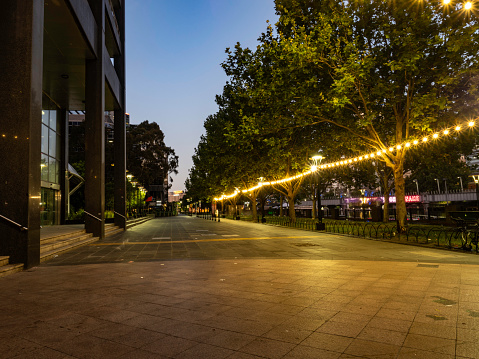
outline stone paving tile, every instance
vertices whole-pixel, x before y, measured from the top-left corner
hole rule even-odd
[[[397,357],[399,359],[419,359],[417,358],[426,359],[454,359],[459,357],[452,355],[444,354],[436,352],[404,347],[402,347]]]
[[[338,335],[347,337],[356,338],[359,334],[364,328],[368,322],[363,321],[357,322],[338,322],[328,321],[316,330],[319,332],[335,335]]]
[[[396,358],[397,355],[401,347],[400,346],[382,343],[360,339],[354,339],[352,343],[348,347],[345,351],[345,354],[349,354],[355,356],[365,358]]]
[[[455,340],[441,338],[421,335],[415,334],[408,334],[406,338],[404,343],[404,347],[419,349],[438,353],[451,355],[455,355],[455,348],[456,344]]]
[[[371,320],[367,325],[366,328],[376,328],[380,329],[391,330],[400,332],[407,333],[413,322],[399,319],[395,319],[375,316]]]
[[[299,344],[313,333],[312,331],[305,330],[289,326],[284,324],[276,327],[270,331],[264,334],[263,337],[291,343]]]
[[[282,358],[287,359],[319,359],[317,358],[326,359],[338,359],[341,354],[336,352],[332,352],[320,349],[310,347],[306,346],[298,345]]]
[[[262,356],[258,356],[245,353],[240,352],[236,352],[234,353],[227,358],[230,359],[256,359],[265,358]]]
[[[99,338],[86,334],[82,334],[82,335],[75,337],[74,340],[64,341],[49,345],[50,348],[63,352],[75,357],[84,359],[101,358],[117,358],[133,350],[132,347],[110,341],[105,339]]]
[[[159,354],[139,349],[136,349],[121,356],[117,358],[120,359],[166,359],[171,357],[161,356]]]
[[[397,332],[399,331],[381,329],[368,326],[363,329],[363,330],[358,336],[357,338],[365,340],[373,341],[388,344],[399,346],[402,346],[407,334],[404,332]]]
[[[275,359],[281,358],[289,352],[296,346],[295,344],[264,338],[257,338],[240,349],[241,352],[244,352],[249,354],[256,355],[268,358]]]
[[[223,359],[231,356],[234,352],[234,351],[227,349],[219,347],[206,344],[199,344],[189,349],[174,357],[178,359],[196,359],[200,358],[217,359]]]
[[[28,352],[28,355],[24,354],[21,354],[17,356],[11,357],[7,355],[8,356],[3,356],[4,358],[21,359],[27,358],[32,359],[75,359],[75,357],[66,354],[46,347],[41,347],[43,348],[32,350],[34,351]]]
[[[215,329],[215,335],[204,339],[203,340],[205,343],[228,349],[234,350],[238,350],[249,343],[256,339],[256,337],[251,335],[234,332]]]
[[[308,346],[316,348],[334,352],[343,353],[353,340],[353,338],[338,335],[334,335],[323,333],[315,332],[317,333],[313,333],[301,343],[301,345]]]
[[[0,335],[0,352],[8,358],[19,357],[27,357],[34,351],[42,349],[44,346],[16,336],[12,335]]]
[[[156,341],[146,345],[141,348],[141,349],[157,354],[162,355],[166,357],[176,357],[181,353],[197,345],[199,343],[197,342],[181,338],[170,336],[164,336],[161,341]]]
[[[459,341],[461,342],[457,342],[456,351],[456,355],[461,357],[468,358],[479,358],[479,343],[476,341]]]
[[[479,330],[479,288],[476,273],[479,256],[421,248],[237,222],[215,222],[180,217],[166,220],[155,220],[102,242],[113,246],[87,246],[58,257],[44,265],[1,279],[0,302],[9,309],[7,314],[0,309],[0,352],[19,358],[73,357],[78,358],[112,357],[127,358],[290,358],[470,358],[479,357],[476,346]],[[196,242],[122,245],[121,241],[142,242],[165,236],[172,237],[171,241],[198,238]],[[252,240],[203,242],[212,235],[233,234]],[[303,241],[318,243],[318,247],[300,247],[293,245]],[[438,263],[438,268],[418,267],[418,263]],[[202,236],[198,230],[209,230],[208,236]],[[271,236],[273,240],[252,239]]]
[[[449,339],[456,339],[456,328],[451,326],[440,325],[441,321],[438,321],[434,323],[426,323],[414,322],[410,328],[409,333],[412,334],[418,334],[422,335],[435,337]]]

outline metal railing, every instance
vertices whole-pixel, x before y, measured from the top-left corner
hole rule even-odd
[[[97,220],[101,222],[103,222],[103,220],[86,211],[84,211],[84,213]]]
[[[337,220],[324,219],[325,229],[326,232],[362,238],[400,242],[407,242],[430,246],[461,249],[462,245],[461,233],[459,229],[455,227],[410,224],[403,233],[398,231],[396,222],[392,223]],[[266,224],[316,231],[316,225],[319,220],[306,218],[297,218],[294,222],[288,217],[266,217]],[[479,252],[479,246],[472,245],[472,249],[477,253]]]
[[[28,231],[28,228],[23,226],[20,224],[2,215],[0,215],[0,219],[1,218],[10,223],[15,225],[17,227],[22,231]]]
[[[114,214],[119,216],[125,219],[126,221],[127,219],[127,217],[115,211],[114,210]]]

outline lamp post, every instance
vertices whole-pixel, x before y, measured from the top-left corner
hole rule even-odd
[[[419,192],[418,181],[419,180],[415,179],[412,181],[416,183],[417,193],[419,196]]]
[[[325,230],[325,225],[322,221],[323,215],[321,208],[321,196],[319,188],[319,173],[317,173],[318,169],[318,167],[321,163],[323,156],[319,155],[315,155],[310,159],[313,160],[313,164],[311,168],[312,172],[316,172],[316,176],[317,182],[316,180],[317,194],[317,209],[318,223],[316,223],[316,230]],[[313,202],[313,206],[315,205]]]
[[[261,196],[260,198],[261,208],[261,223],[263,223],[265,222],[264,207],[264,201]],[[260,185],[262,186],[265,179],[264,177],[259,177],[258,180]],[[258,191],[258,194],[261,193],[261,189],[259,193]],[[258,221],[259,223],[259,219],[258,217]]]
[[[461,191],[462,192],[464,192],[463,185],[462,177],[459,176],[456,178],[460,179]]]
[[[435,178],[434,180],[437,182],[438,190],[439,195],[441,191],[440,192],[440,188],[439,179]]]
[[[476,198],[478,210],[479,210],[479,174],[474,174],[470,175],[472,176],[475,183],[476,189]]]

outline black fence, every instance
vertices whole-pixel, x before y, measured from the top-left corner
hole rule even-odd
[[[404,232],[399,232],[395,222],[388,223],[344,220],[338,220],[324,219],[325,232],[356,237],[397,242],[403,242],[412,243],[434,247],[438,247],[462,249],[463,243],[463,232],[458,228],[449,226],[439,225],[409,224]],[[264,224],[294,228],[311,231],[317,231],[318,220],[309,218],[298,218],[293,222],[290,217],[284,216],[269,216],[265,217]],[[218,220],[215,216],[210,213],[200,213],[196,216],[202,218],[209,220]],[[253,218],[245,216],[239,217],[223,217],[221,218],[236,219],[240,219],[246,221],[253,221]],[[477,245],[472,245],[472,251],[478,253],[479,249]],[[478,235],[473,230],[471,236]]]

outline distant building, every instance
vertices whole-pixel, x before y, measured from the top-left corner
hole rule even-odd
[[[168,192],[168,202],[178,202],[182,200],[185,195],[185,192],[183,191],[172,191]]]

